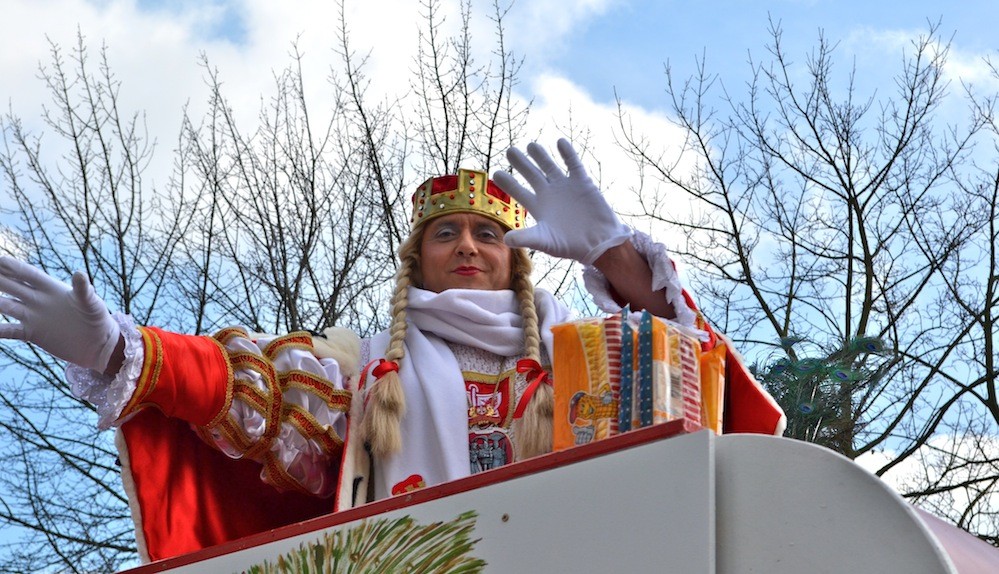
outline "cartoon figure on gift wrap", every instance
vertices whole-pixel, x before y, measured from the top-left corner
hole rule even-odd
[[[614,398],[612,391],[608,386],[604,385],[598,389],[598,394],[593,394],[582,391],[577,392],[570,398],[568,419],[572,427],[576,445],[585,444],[592,441],[595,434],[597,421],[616,417],[618,413],[618,400]]]

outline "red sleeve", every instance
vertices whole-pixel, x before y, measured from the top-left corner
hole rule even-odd
[[[333,500],[324,500],[297,492],[281,492],[260,480],[261,464],[247,459],[232,459],[203,442],[185,421],[166,417],[155,409],[146,409],[121,426],[118,443],[124,484],[128,494],[141,554],[147,560],[159,560],[188,553],[332,512]]]
[[[228,411],[232,400],[233,376],[232,368],[226,351],[218,341],[210,337],[175,334],[153,327],[140,327],[144,352],[144,362],[135,393],[123,410],[122,417],[131,414],[148,406],[154,406],[170,418],[177,418],[202,427],[215,426]]]
[[[773,397],[757,382],[738,355],[729,348],[726,354],[726,370],[725,407],[723,413],[723,433],[750,433],[776,435],[782,435],[786,426],[785,414]]]
[[[270,446],[285,417],[305,437],[323,445],[330,454],[330,472],[337,473],[342,442],[332,428],[323,427],[294,405],[282,405],[282,387],[306,388],[333,408],[346,412],[351,404],[349,392],[334,389],[329,382],[305,372],[276,373],[271,357],[288,346],[312,347],[308,336],[295,334],[276,339],[260,355],[228,350],[222,345],[231,337],[247,335],[239,329],[222,330],[214,337],[180,335],[154,328],[141,327],[144,361],[137,388],[122,415],[134,415],[120,427],[119,452],[142,555],[154,560],[171,557],[328,513],[334,508],[334,501],[321,499],[307,493],[280,464]],[[263,414],[267,431],[254,441],[227,416],[235,396]],[[207,431],[221,435],[232,446],[242,451],[243,458],[233,458],[215,449]],[[266,388],[260,389],[233,376],[244,368],[260,374]]]

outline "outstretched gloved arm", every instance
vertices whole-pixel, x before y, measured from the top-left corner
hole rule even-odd
[[[535,225],[522,230],[513,230],[505,233],[504,240],[508,246],[536,249],[557,257],[574,259],[599,270],[611,286],[615,297],[621,305],[630,304],[633,309],[646,309],[661,317],[676,318],[675,308],[663,288],[653,289],[653,274],[648,262],[636,249],[630,240],[633,234],[631,228],[622,223],[604,198],[600,190],[588,175],[572,145],[565,138],[557,141],[557,147],[568,171],[562,169],[541,146],[533,142],[527,146],[527,156],[514,147],[507,151],[507,156],[512,166],[534,189],[533,193],[519,184],[512,174],[501,171],[493,173],[493,179],[500,188],[519,201],[536,220]]]
[[[59,281],[30,265],[10,257],[0,257],[0,313],[18,322],[12,323],[0,323],[0,339],[15,339],[31,342],[56,357],[80,366],[102,372],[106,370],[119,343],[120,337],[119,326],[111,317],[105,304],[96,294],[87,277],[79,272],[74,273],[71,286]]]
[[[512,166],[533,187],[533,193],[519,184],[512,174],[502,171],[494,172],[493,178],[497,185],[520,202],[536,220],[536,225],[522,230],[509,231],[505,236],[505,243],[511,247],[522,247],[539,250],[557,257],[574,259],[590,266],[608,249],[625,243],[632,235],[631,229],[620,221],[603,196],[600,190],[588,175],[572,145],[565,139],[560,139],[556,145],[568,171],[568,175],[539,144],[530,142],[527,147],[527,157],[518,148],[510,148],[506,154]]]

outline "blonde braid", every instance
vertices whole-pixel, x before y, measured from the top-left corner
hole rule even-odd
[[[383,457],[399,451],[402,445],[401,432],[401,422],[406,410],[405,397],[399,373],[393,369],[378,378],[368,392],[368,399],[361,430],[362,438],[369,446],[375,456]],[[418,228],[399,249],[400,268],[397,274],[396,287],[392,297],[391,311],[390,340],[384,359],[399,366],[405,354],[404,343],[407,329],[406,314],[408,303],[408,288],[419,275],[420,255],[419,247],[424,229]]]
[[[536,390],[521,417],[513,422],[513,430],[517,447],[516,460],[523,460],[549,452],[552,447],[552,427],[554,408],[554,394],[551,384],[541,384]],[[538,317],[535,302],[533,285],[530,279],[532,263],[525,249],[515,249],[513,256],[513,272],[512,285],[518,300],[522,317],[524,335],[525,357],[541,362],[541,342]]]
[[[540,352],[541,342],[538,319],[534,296],[534,286],[530,279],[533,265],[527,251],[523,249],[514,249],[513,254],[513,276],[511,280],[511,288],[515,291],[523,321],[525,353],[526,356],[540,362],[541,358]]]

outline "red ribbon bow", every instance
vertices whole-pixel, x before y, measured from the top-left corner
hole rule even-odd
[[[358,391],[363,391],[365,386],[369,369],[376,381],[381,379],[384,375],[390,372],[398,372],[399,366],[397,362],[388,360],[381,358],[382,359],[371,360],[362,370],[358,386]],[[366,408],[369,395],[364,394],[364,405]],[[374,365],[373,370],[371,367]]]
[[[523,373],[528,384],[518,403],[514,413],[514,419],[521,418],[533,396],[541,384],[551,384],[548,372],[542,368],[540,364],[534,359],[526,358],[518,361],[516,367],[517,373]]]
[[[379,359],[379,362],[372,371],[372,375],[377,379],[381,378],[386,374],[390,372],[399,372],[399,366],[397,362],[384,359]]]

